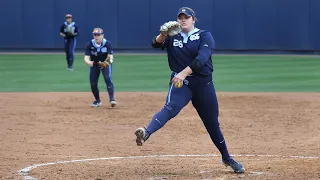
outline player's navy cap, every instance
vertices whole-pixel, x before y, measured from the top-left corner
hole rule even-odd
[[[72,18],[72,15],[71,14],[67,14],[66,13],[65,18]]]
[[[100,28],[95,28],[92,33],[95,34],[100,34],[98,35],[103,34],[104,34],[103,30]]]
[[[179,9],[177,16],[178,16],[183,13],[184,14],[189,17],[191,16],[195,17],[195,13],[191,8],[185,7],[183,7]]]

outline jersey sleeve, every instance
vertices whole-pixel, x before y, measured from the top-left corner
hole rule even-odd
[[[107,46],[107,54],[113,54],[113,47],[112,42],[108,41]]]
[[[88,42],[85,49],[85,54],[86,56],[90,56],[91,54],[91,47],[90,42]]]
[[[167,49],[169,48],[170,42],[170,37],[167,37],[163,43],[162,47],[161,48],[162,50]]]
[[[158,43],[156,40],[157,36],[155,36],[152,40],[152,47],[155,48],[161,48],[163,50],[167,48],[169,43],[168,44],[169,38],[168,36],[163,43]]]
[[[198,51],[198,54],[195,59],[199,61],[203,67],[204,64],[205,65],[210,58],[210,57],[213,53],[215,48],[215,43],[211,33],[207,31],[206,31],[200,34],[200,43]]]
[[[78,26],[76,24],[75,26],[75,33],[77,33],[76,36],[78,36],[80,31]]]

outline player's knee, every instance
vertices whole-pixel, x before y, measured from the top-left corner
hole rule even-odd
[[[98,85],[98,83],[94,81],[90,81],[91,88],[92,87],[97,87]]]
[[[181,107],[177,104],[173,103],[169,102],[171,103],[166,104],[164,108],[169,112],[171,118],[176,117],[174,116],[178,115],[181,110]]]
[[[105,78],[105,82],[107,86],[112,86],[112,81],[110,77],[106,77],[108,78]]]

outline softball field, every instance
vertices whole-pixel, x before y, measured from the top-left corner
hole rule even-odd
[[[230,153],[246,167],[246,174],[236,174],[221,164],[219,153],[210,139],[202,122],[190,103],[173,119],[157,132],[141,147],[136,146],[134,133],[136,128],[147,125],[154,113],[160,110],[164,104],[168,87],[169,73],[165,56],[157,55],[118,55],[115,59],[113,78],[115,86],[115,95],[118,105],[115,109],[108,106],[106,88],[101,76],[99,86],[103,105],[99,108],[92,108],[88,105],[94,100],[90,90],[87,67],[83,64],[82,55],[76,56],[74,72],[66,71],[64,56],[59,54],[51,55],[22,55],[14,54],[12,55],[0,55],[0,145],[0,179],[42,180],[47,179],[84,179],[89,180],[122,179],[144,179],[148,180],[169,179],[236,179],[283,180],[294,179],[313,180],[320,179],[320,92],[320,62],[318,57],[298,56],[217,56],[213,58],[215,67],[214,79],[220,108],[220,123]]]

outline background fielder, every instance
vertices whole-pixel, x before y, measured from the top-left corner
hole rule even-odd
[[[147,128],[138,128],[135,133],[137,137],[136,140],[137,145],[140,146],[154,133],[165,125],[169,120],[173,118],[191,101],[204,124],[213,142],[220,152],[222,156],[222,161],[226,166],[230,166],[237,173],[243,173],[245,170],[243,166],[232,158],[228,151],[225,140],[220,128],[218,118],[219,112],[217,99],[212,77],[213,67],[211,58],[215,45],[214,40],[210,32],[196,28],[194,24],[197,20],[194,11],[190,8],[184,7],[179,9],[177,16],[177,22],[173,21],[168,22],[160,27],[160,34],[153,39],[152,44],[153,48],[161,48],[167,50],[169,66],[172,71],[170,82],[170,86],[165,106],[157,113],[153,116]],[[179,31],[181,27],[182,32]]]
[[[98,83],[100,72],[102,72],[107,88],[109,96],[109,100],[111,107],[116,107],[116,102],[114,96],[114,86],[112,80],[112,70],[113,54],[113,50],[111,42],[105,39],[103,30],[100,28],[95,28],[93,31],[93,37],[94,37],[91,41],[87,43],[86,47],[84,60],[86,64],[90,67],[89,77],[90,81],[91,89],[95,99],[91,106],[94,107],[98,107],[102,105],[101,101],[98,87]]]
[[[66,55],[67,65],[67,70],[73,71],[74,56],[74,52],[76,47],[76,36],[80,35],[79,34],[79,29],[77,25],[72,20],[72,15],[70,14],[65,15],[66,21],[61,25],[60,30],[60,34],[64,39],[64,47]]]

